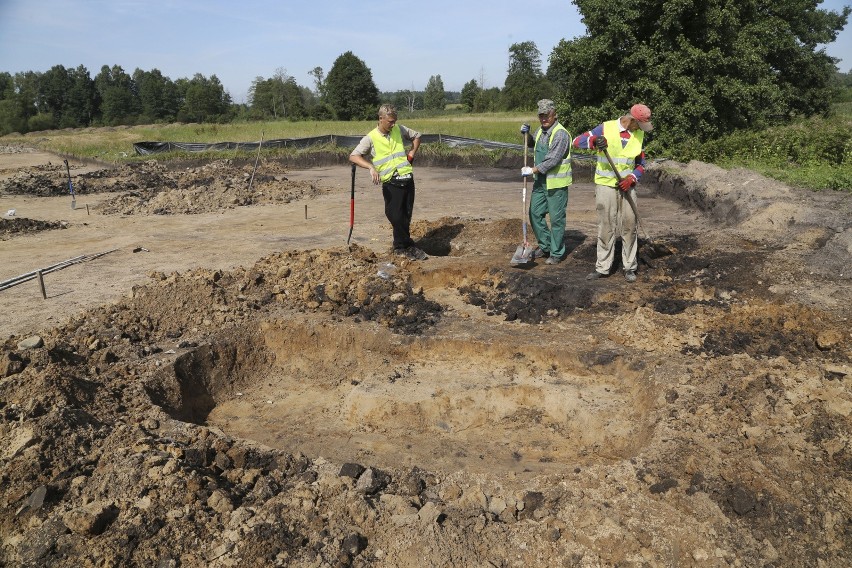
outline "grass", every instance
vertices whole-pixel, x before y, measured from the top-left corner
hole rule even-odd
[[[291,122],[287,121],[253,122],[239,122],[224,124],[174,124],[70,129],[34,132],[21,136],[5,136],[0,139],[7,143],[22,142],[36,146],[41,149],[63,155],[94,159],[110,163],[119,163],[149,159],[135,154],[133,143],[145,141],[164,141],[198,143],[229,142],[249,142],[285,138],[303,138],[330,135],[363,135],[376,126],[374,121],[357,121]],[[503,142],[520,143],[519,124],[530,121],[530,116],[514,113],[492,113],[488,114],[468,115],[456,114],[444,117],[401,117],[399,122],[424,134],[444,134]],[[216,153],[222,158],[250,154],[242,151]],[[178,154],[157,157],[164,159],[183,156]],[[286,153],[295,151],[281,149],[273,152]]]
[[[740,131],[721,139],[686,148],[674,158],[682,161],[697,159],[727,168],[742,167],[751,169],[794,186],[819,190],[828,189],[852,192],[852,103],[839,103],[834,106],[832,119],[813,118],[762,131]],[[332,134],[358,136],[365,134],[375,126],[375,121],[358,121],[293,122],[285,121],[255,122],[238,122],[226,124],[181,124],[71,129],[38,132],[0,137],[0,142],[29,144],[50,152],[116,164],[151,159],[134,153],[133,143],[144,141],[164,141],[201,143],[224,142],[252,142],[283,138],[305,138]],[[525,113],[498,113],[466,114],[454,112],[441,116],[422,116],[401,114],[399,122],[424,134],[443,134],[502,142],[521,143],[519,125],[524,122],[535,124],[535,117]],[[420,148],[424,156],[454,156],[457,162],[486,163],[501,156],[479,148],[451,148],[438,144],[427,144]],[[190,157],[200,159],[249,157],[255,154],[246,150],[203,153],[173,153],[157,156],[158,161]],[[349,149],[324,145],[300,150],[288,148],[267,151],[267,155],[292,155],[318,151],[348,153]]]

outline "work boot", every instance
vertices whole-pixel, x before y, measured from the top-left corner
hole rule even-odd
[[[535,260],[541,258],[550,257],[549,252],[544,252],[541,248],[537,247],[538,248],[534,249],[530,256],[531,260]]]
[[[604,278],[608,275],[594,271],[586,276],[587,281],[588,280],[594,280]]]
[[[635,282],[637,278],[636,273],[634,270],[626,270],[624,274],[625,280],[630,283]]]
[[[417,247],[412,245],[406,249],[406,250],[410,257],[414,260],[424,260],[428,259],[428,255],[424,251]]]
[[[545,261],[545,264],[551,265],[555,265],[560,263],[563,259],[560,257],[553,256],[549,256]]]

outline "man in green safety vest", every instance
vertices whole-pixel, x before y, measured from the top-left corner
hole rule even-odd
[[[530,203],[529,214],[530,223],[539,245],[531,254],[532,259],[547,257],[546,264],[554,265],[562,261],[566,255],[564,238],[569,187],[572,183],[571,154],[571,134],[558,122],[555,105],[552,100],[543,99],[538,102],[538,116],[541,126],[533,138],[526,137],[527,144],[534,149],[534,167],[522,167],[522,177],[532,176],[534,180]],[[530,128],[528,124],[523,124],[520,131],[526,135]],[[546,219],[549,215],[550,221],[549,227]]]
[[[644,134],[652,130],[651,111],[645,104],[634,104],[628,113],[617,119],[605,122],[578,136],[572,143],[576,149],[598,149],[595,176],[595,198],[598,222],[597,256],[595,270],[586,277],[591,280],[608,276],[613,264],[616,236],[620,236],[622,241],[621,259],[625,279],[629,282],[636,281],[638,238],[635,186],[645,171],[645,155],[643,149]],[[620,233],[616,234],[620,224]]]
[[[412,220],[415,192],[412,163],[420,144],[420,133],[397,123],[397,111],[393,105],[383,104],[378,111],[378,123],[376,128],[362,138],[349,157],[350,162],[370,171],[373,183],[378,185],[381,181],[385,207],[385,214],[392,226],[393,234],[393,250],[395,254],[411,260],[424,260],[428,257],[425,252],[416,246],[410,235],[410,225]],[[406,152],[405,141],[411,142],[411,150]]]

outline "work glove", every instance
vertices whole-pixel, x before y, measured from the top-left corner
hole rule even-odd
[[[621,190],[626,192],[630,190],[636,183],[636,179],[635,175],[631,173],[621,179],[619,186]]]
[[[525,123],[521,126],[520,132],[523,134],[529,133],[530,129],[530,125]]]
[[[608,146],[608,142],[606,138],[602,135],[600,136],[593,136],[594,140],[591,142],[595,148],[599,150],[605,150]]]
[[[533,175],[533,168],[531,167],[526,167],[526,166],[521,169],[521,173],[522,177],[528,177]]]

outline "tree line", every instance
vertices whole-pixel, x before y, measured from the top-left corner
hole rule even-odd
[[[182,122],[225,122],[235,120],[357,120],[373,118],[380,102],[391,102],[404,111],[442,111],[451,99],[467,112],[532,111],[540,98],[554,98],[562,121],[571,128],[587,128],[622,113],[635,102],[644,102],[653,108],[660,146],[708,140],[739,129],[758,129],[794,118],[828,113],[832,102],[849,97],[849,74],[838,73],[836,61],[818,47],[833,42],[846,24],[851,8],[836,12],[817,9],[818,2],[791,0],[649,0],[640,7],[626,0],[574,0],[588,31],[583,37],[561,41],[549,55],[547,70],[542,69],[542,54],[533,41],[511,44],[504,86],[486,87],[483,76],[469,80],[459,93],[446,93],[441,75],[431,75],[423,91],[380,92],[366,63],[349,50],[338,57],[326,74],[320,66],[310,71],[313,89],[301,85],[281,67],[269,78],[257,77],[250,86],[247,104],[234,104],[215,75],[170,80],[158,70],[126,72],[119,66],[104,66],[93,79],[84,65],[70,70],[58,65],[45,72],[0,73],[0,134],[82,126]]]

